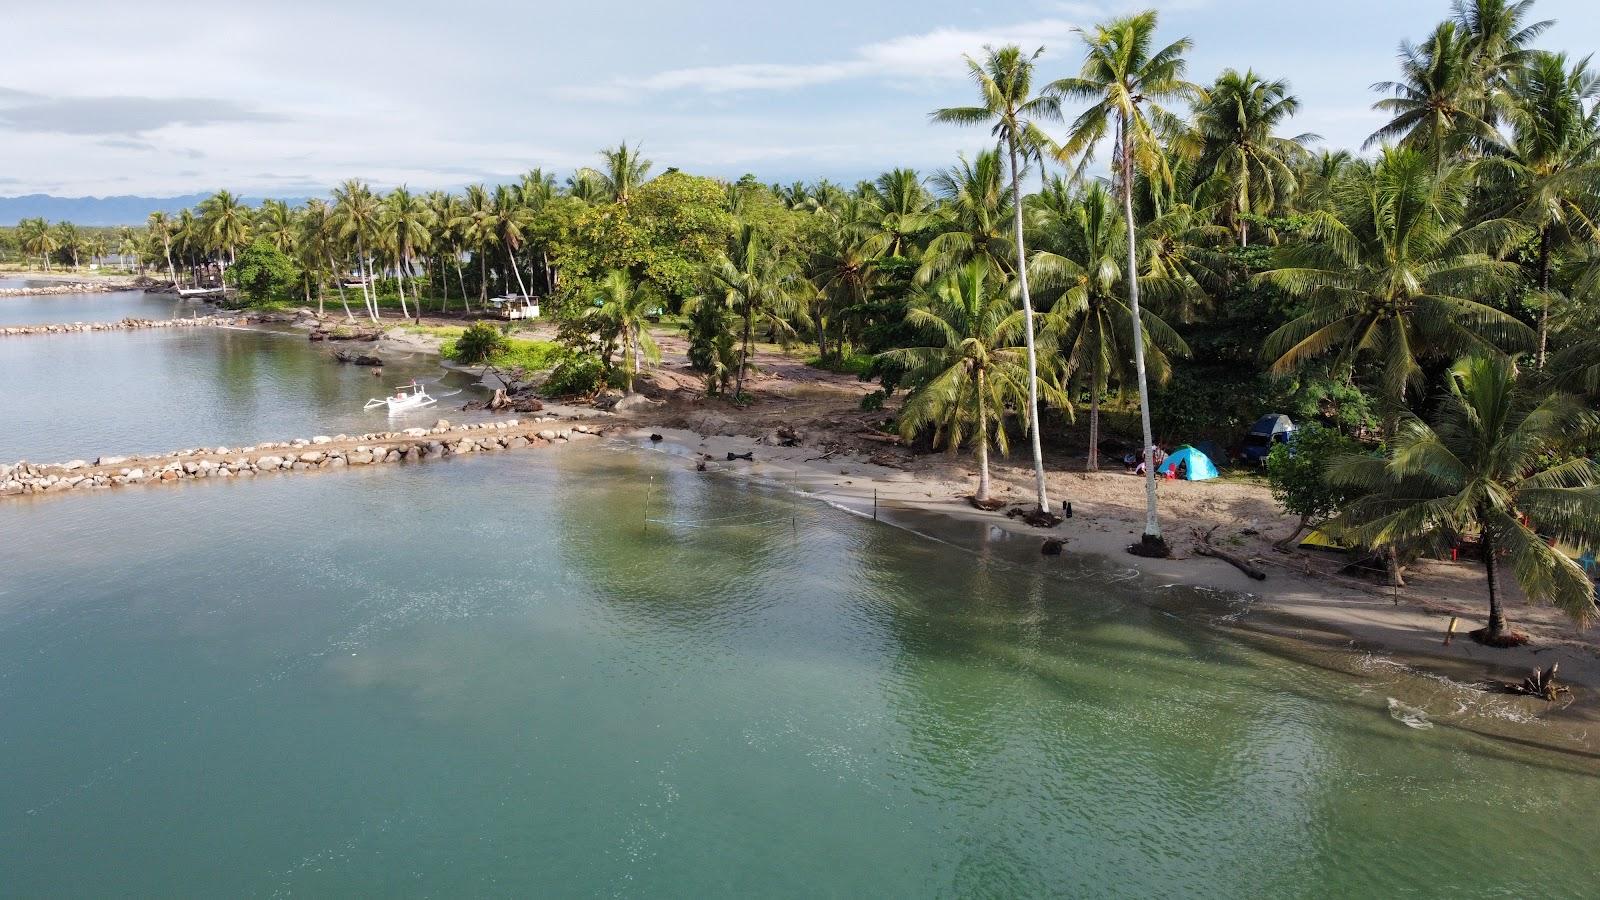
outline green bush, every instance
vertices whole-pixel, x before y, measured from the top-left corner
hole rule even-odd
[[[509,341],[499,328],[488,322],[475,322],[460,337],[450,344],[448,351],[443,346],[440,351],[449,358],[466,365],[475,365],[489,362],[509,348]]]
[[[1316,525],[1334,515],[1353,498],[1349,489],[1330,484],[1325,476],[1332,460],[1362,452],[1359,444],[1335,430],[1316,425],[1301,428],[1292,443],[1275,445],[1266,460],[1268,480],[1272,495],[1285,511],[1301,516],[1300,530]]]
[[[552,371],[541,387],[541,393],[550,397],[584,397],[593,395],[607,384],[607,372],[603,362],[597,355],[586,353],[574,353],[561,360]]]
[[[289,298],[300,280],[300,270],[290,258],[264,241],[256,241],[239,254],[236,261],[226,272],[228,282],[236,287],[249,304],[258,305]]]

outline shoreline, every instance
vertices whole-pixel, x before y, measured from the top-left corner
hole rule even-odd
[[[1147,560],[1126,553],[1128,535],[1081,514],[1052,532],[1037,529],[999,513],[985,513],[904,471],[873,463],[858,454],[838,454],[825,461],[813,460],[817,448],[769,446],[747,437],[703,434],[688,429],[653,426],[634,419],[634,428],[617,431],[636,447],[676,456],[690,466],[707,456],[706,471],[789,491],[969,551],[999,538],[1036,555],[1046,537],[1066,538],[1068,556],[1100,560],[1113,569],[1131,571],[1153,596],[1170,588],[1223,593],[1241,601],[1210,609],[1186,603],[1179,612],[1199,614],[1209,626],[1259,642],[1275,644],[1278,654],[1357,677],[1370,676],[1376,667],[1440,682],[1457,694],[1470,722],[1443,715],[1437,721],[1498,738],[1527,741],[1535,728],[1542,747],[1595,761],[1600,755],[1587,733],[1600,719],[1600,659],[1576,646],[1537,646],[1502,651],[1480,646],[1461,635],[1448,647],[1441,645],[1448,613],[1395,605],[1392,601],[1348,587],[1320,582],[1276,566],[1266,582],[1253,581],[1223,561],[1199,557]],[[1559,661],[1562,681],[1573,689],[1569,698],[1552,703],[1505,692],[1500,683],[1517,683],[1530,669]],[[725,461],[726,453],[755,451],[755,462]],[[657,446],[648,441],[651,432],[666,438]]]

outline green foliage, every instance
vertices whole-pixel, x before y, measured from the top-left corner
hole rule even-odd
[[[1313,525],[1334,515],[1352,499],[1355,493],[1350,487],[1328,482],[1326,475],[1331,461],[1361,452],[1360,445],[1333,429],[1310,425],[1300,430],[1293,444],[1276,444],[1266,460],[1268,482],[1274,498],[1286,512],[1300,516],[1306,524]]]
[[[541,393],[550,397],[562,398],[591,396],[608,384],[607,367],[599,356],[591,353],[569,353],[561,359],[541,386]]]
[[[472,365],[486,362],[504,351],[508,346],[508,340],[499,328],[488,322],[475,322],[447,349],[441,348],[445,356],[463,364]]]
[[[227,270],[228,282],[237,288],[249,303],[258,305],[274,301],[292,299],[300,278],[300,270],[291,258],[263,240],[258,240],[239,253],[235,264]]]
[[[625,203],[611,203],[588,208],[575,223],[572,242],[561,255],[567,265],[567,300],[581,305],[583,298],[593,293],[597,282],[610,270],[624,270],[659,289],[667,297],[676,302],[695,294],[702,281],[702,273],[736,231],[736,221],[729,210],[726,190],[715,180],[671,172],[638,187]]]

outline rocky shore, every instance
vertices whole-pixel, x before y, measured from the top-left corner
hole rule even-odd
[[[243,477],[280,472],[306,472],[544,446],[600,435],[606,427],[586,422],[556,425],[553,417],[541,417],[526,421],[515,419],[458,425],[440,419],[432,428],[413,428],[392,432],[315,437],[236,448],[196,448],[142,456],[103,456],[93,461],[75,460],[58,464],[38,465],[24,461],[0,467],[0,498],[152,483],[173,483],[189,479]]]
[[[266,321],[261,316],[242,314],[234,316],[220,316],[216,315],[166,319],[141,319],[129,317],[117,322],[82,322],[0,327],[0,336],[13,336],[47,334],[58,334],[164,328],[246,326]]]
[[[12,288],[0,289],[0,298],[28,296],[41,296],[121,291],[137,289],[137,284],[130,282],[96,281],[92,282],[66,282],[34,287]]]

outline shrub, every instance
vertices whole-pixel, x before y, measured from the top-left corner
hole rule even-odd
[[[603,361],[596,355],[589,353],[574,353],[561,360],[551,372],[539,390],[548,397],[576,397],[591,396],[607,384],[607,373]]]
[[[1279,545],[1286,546],[1306,528],[1317,524],[1335,514],[1353,498],[1348,488],[1331,485],[1325,477],[1330,463],[1339,457],[1359,453],[1361,449],[1357,443],[1336,430],[1313,425],[1300,429],[1292,444],[1275,444],[1266,461],[1268,480],[1273,497],[1285,511],[1301,517],[1300,526]]]
[[[256,241],[239,254],[235,263],[227,271],[227,281],[237,287],[248,303],[258,305],[289,297],[300,278],[300,270],[290,258],[264,241]]]
[[[508,349],[509,342],[499,328],[488,322],[475,322],[460,337],[453,342],[452,353],[447,354],[461,364],[474,365],[488,362]]]

